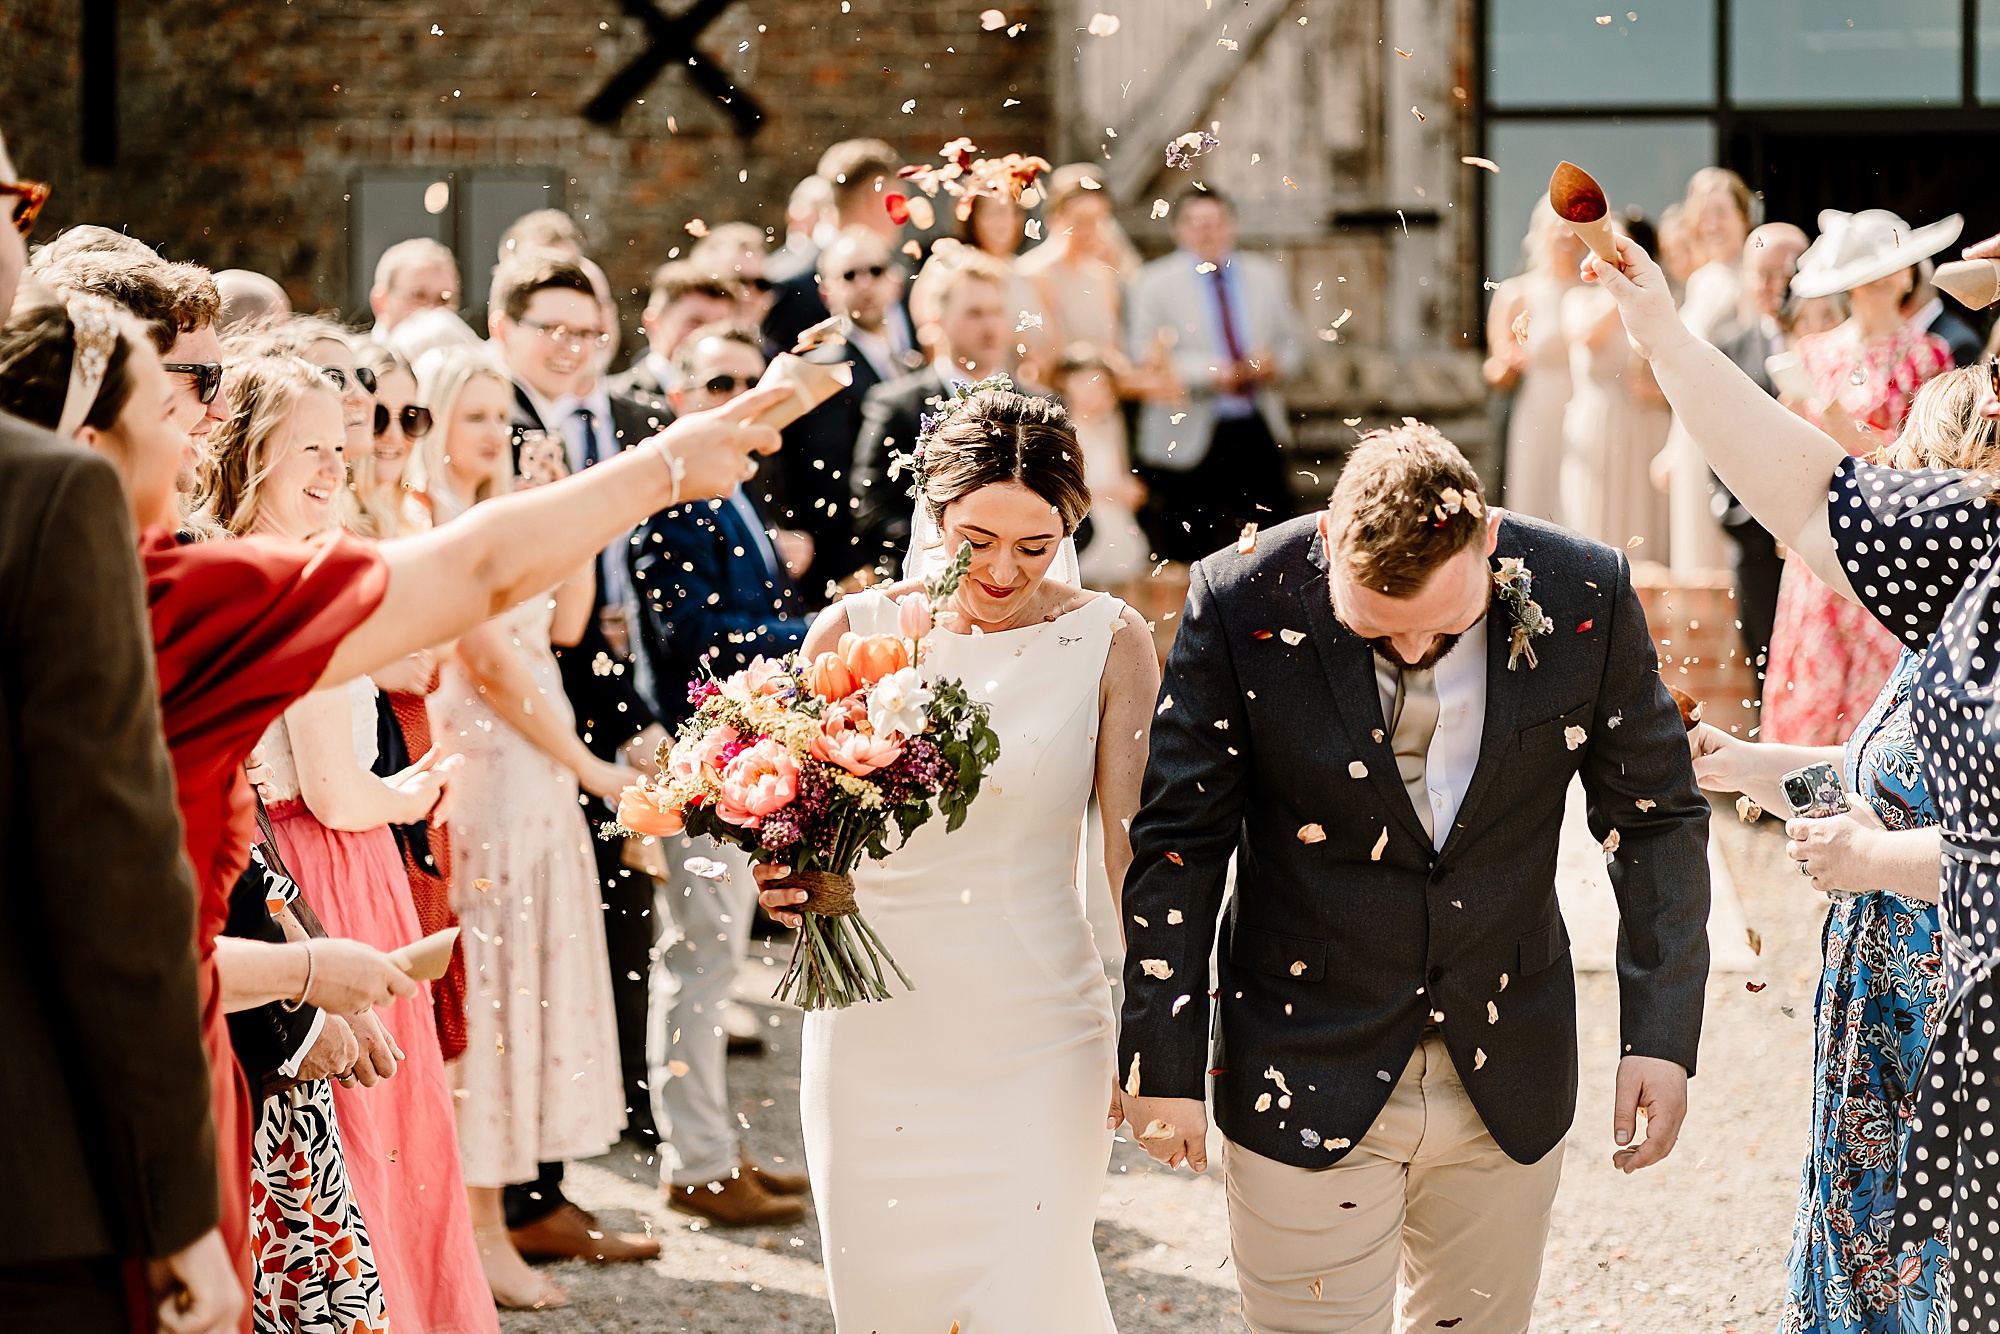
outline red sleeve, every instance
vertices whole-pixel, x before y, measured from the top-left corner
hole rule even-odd
[[[181,545],[165,534],[150,535],[142,545],[166,737],[183,775],[208,763],[239,764],[269,725],[319,680],[339,643],[372,613],[387,592],[388,568],[375,545],[343,532],[307,543],[257,537]]]

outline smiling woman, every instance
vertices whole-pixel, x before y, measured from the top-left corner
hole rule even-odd
[[[345,435],[342,407],[335,389],[316,366],[294,356],[255,357],[232,364],[225,376],[225,389],[236,411],[213,435],[198,478],[192,526],[204,536],[239,536],[257,533],[301,539],[334,527],[343,492]]]

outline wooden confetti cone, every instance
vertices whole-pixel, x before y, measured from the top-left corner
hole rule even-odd
[[[853,375],[851,363],[823,364],[810,362],[790,353],[781,353],[772,360],[759,383],[759,387],[779,383],[789,383],[794,391],[793,395],[765,410],[758,419],[762,424],[782,429],[835,395],[839,390],[852,384]]]
[[[1606,196],[1596,181],[1584,170],[1567,161],[1562,161],[1551,176],[1548,198],[1555,211],[1599,258],[1617,263],[1617,255]]]
[[[1988,259],[1949,262],[1938,266],[1933,277],[1934,285],[1971,309],[1982,309],[2000,300],[2000,261]]]
[[[415,980],[436,980],[443,977],[449,966],[453,948],[461,928],[452,926],[431,934],[389,953],[388,957],[397,967]]]

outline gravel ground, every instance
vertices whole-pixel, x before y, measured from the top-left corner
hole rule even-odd
[[[1776,821],[1746,828],[1721,806],[1713,826],[1731,864],[1746,918],[1762,934],[1765,990],[1751,994],[1738,974],[1711,980],[1700,1069],[1680,1145],[1667,1163],[1628,1179],[1610,1167],[1610,1099],[1617,1047],[1615,978],[1604,972],[1579,977],[1583,1082],[1577,1124],[1571,1134],[1534,1325],[1535,1331],[1768,1331],[1776,1322],[1809,1104],[1811,1015],[1823,905],[1791,870]],[[570,1194],[620,1228],[648,1228],[664,1242],[661,1260],[641,1267],[551,1266],[574,1300],[563,1310],[503,1315],[507,1334],[570,1334],[583,1331],[724,1334],[833,1330],[815,1221],[786,1229],[717,1231],[667,1211],[654,1187],[655,1169],[644,1157],[622,1150],[570,1169]],[[1161,1170],[1133,1145],[1115,1146],[1095,1234],[1114,1313],[1124,1334],[1241,1330],[1220,1181]],[[769,1055],[732,1061],[731,1076],[752,1154],[799,1164],[802,1154],[797,1106],[799,1015],[758,1005],[773,1046]]]

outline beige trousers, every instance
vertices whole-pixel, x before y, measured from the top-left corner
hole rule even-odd
[[[1561,1144],[1533,1165],[1518,1164],[1497,1146],[1472,1106],[1439,1035],[1430,1031],[1420,1042],[1373,1128],[1336,1166],[1316,1172],[1271,1160],[1229,1142],[1224,1157],[1232,1245],[1247,1324],[1257,1334],[1375,1334],[1448,1328],[1460,1334],[1519,1334],[1529,1327],[1562,1159]]]

